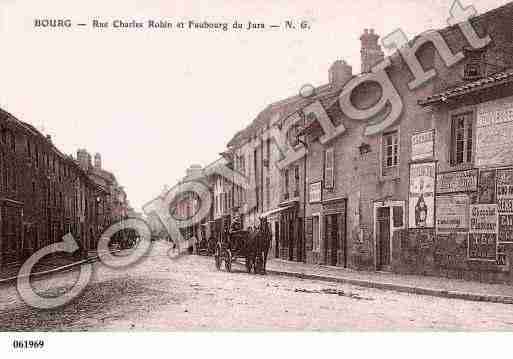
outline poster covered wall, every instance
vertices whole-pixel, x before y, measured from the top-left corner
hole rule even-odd
[[[435,186],[436,162],[427,162],[425,163],[414,163],[410,165],[410,179],[409,202],[409,228],[434,228],[434,200]]]

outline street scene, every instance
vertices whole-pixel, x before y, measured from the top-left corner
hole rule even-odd
[[[309,331],[513,331],[513,2],[482,0],[479,5],[450,0],[435,4],[402,0],[354,2],[327,0],[314,9],[306,2],[297,2],[297,17],[290,17],[290,8],[277,6],[275,15],[258,19],[269,10],[262,5],[237,6],[224,0],[209,19],[196,5],[175,6],[156,0],[151,7],[136,1],[126,6],[126,16],[111,16],[115,11],[96,6],[94,18],[86,5],[76,17],[50,18],[25,5],[11,4],[4,14],[15,35],[36,46],[23,46],[20,65],[10,56],[0,60],[0,74],[6,84],[0,99],[0,332]],[[29,62],[45,52],[39,68]],[[7,40],[6,47],[18,48],[21,41]],[[22,66],[30,73],[22,75],[11,69]]]
[[[141,262],[126,270],[112,270],[99,263],[95,265],[94,279],[76,300],[60,308],[44,311],[31,308],[20,301],[14,285],[2,287],[0,331],[61,331],[120,330],[124,331],[169,330],[197,330],[201,331],[222,330],[312,330],[316,331],[349,330],[467,330],[471,331],[508,330],[513,329],[513,310],[506,304],[477,302],[417,295],[273,275],[266,276],[247,274],[243,264],[234,264],[232,273],[216,270],[212,257],[186,256],[172,261],[166,254],[169,246],[158,242]],[[35,281],[34,285],[43,295],[54,295],[72,285],[77,273],[69,272]]]

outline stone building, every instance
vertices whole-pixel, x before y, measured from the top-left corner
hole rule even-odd
[[[95,248],[99,233],[99,227],[106,212],[102,205],[107,195],[106,191],[91,180],[72,157],[64,154],[55,147],[49,135],[45,136],[32,126],[17,119],[6,111],[0,110],[0,266],[19,262],[37,250],[52,243],[59,242],[66,233],[71,233],[86,251]]]
[[[513,90],[513,3],[471,18],[470,23],[455,24],[443,29],[420,34],[388,57],[384,57],[377,33],[367,28],[360,37],[362,66],[360,74],[353,74],[351,66],[339,59],[329,70],[329,83],[269,105],[246,127],[229,140],[227,151],[234,169],[247,177],[250,187],[244,188],[232,184],[231,207],[244,213],[244,227],[254,226],[260,217],[267,217],[271,224],[273,238],[271,255],[285,259],[360,269],[426,274],[479,280],[513,282],[513,159],[512,154]],[[221,181],[213,187],[218,198],[231,185]],[[218,213],[218,206],[226,200],[214,200],[214,213]],[[285,144],[273,141],[276,130]]]
[[[308,145],[307,162],[307,181],[310,187],[306,213],[305,241],[307,261],[349,267],[437,275],[491,281],[508,281],[510,273],[508,196],[510,157],[508,124],[513,118],[511,114],[511,75],[512,3],[470,20],[480,39],[492,38],[488,45],[475,49],[457,24],[439,31],[452,56],[459,59],[447,66],[440,43],[428,42],[418,47],[423,38],[419,36],[408,44],[416,49],[415,54],[424,72],[435,69],[437,76],[418,86],[411,86],[415,79],[410,67],[400,52],[391,55],[386,73],[400,97],[401,109],[395,121],[378,133],[366,136],[367,121],[355,120],[347,116],[337,97],[331,106],[329,95],[324,99],[331,122],[342,122],[346,131],[331,142],[324,144],[317,141],[318,129],[314,121],[308,124],[304,134]],[[351,82],[360,82],[351,92],[351,101],[356,108],[369,108],[379,102],[382,91],[374,82],[357,80],[362,74]],[[370,118],[370,124],[386,120],[387,113]],[[488,200],[480,199],[481,191],[488,193]],[[362,48],[368,44],[362,40]]]
[[[90,153],[85,149],[79,149],[77,152],[77,162],[83,171],[86,172],[90,179],[99,186],[103,188],[108,193],[105,204],[103,203],[109,216],[103,216],[101,227],[105,228],[109,225],[128,217],[129,207],[127,196],[125,190],[118,182],[115,176],[112,172],[105,170],[102,166],[101,153],[96,153],[94,157],[94,162],[92,162]]]

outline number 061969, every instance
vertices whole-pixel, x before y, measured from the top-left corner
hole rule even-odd
[[[42,349],[44,346],[44,341],[42,340],[13,340],[13,348],[16,349]]]

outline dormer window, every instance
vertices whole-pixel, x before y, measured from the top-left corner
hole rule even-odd
[[[482,78],[484,72],[480,63],[469,63],[465,65],[464,72],[464,79],[467,80],[477,80]]]
[[[485,52],[481,49],[476,50],[474,49],[465,49],[464,54],[465,52],[466,63],[464,67],[464,72],[463,76],[464,80],[469,81],[479,80],[485,76]]]

